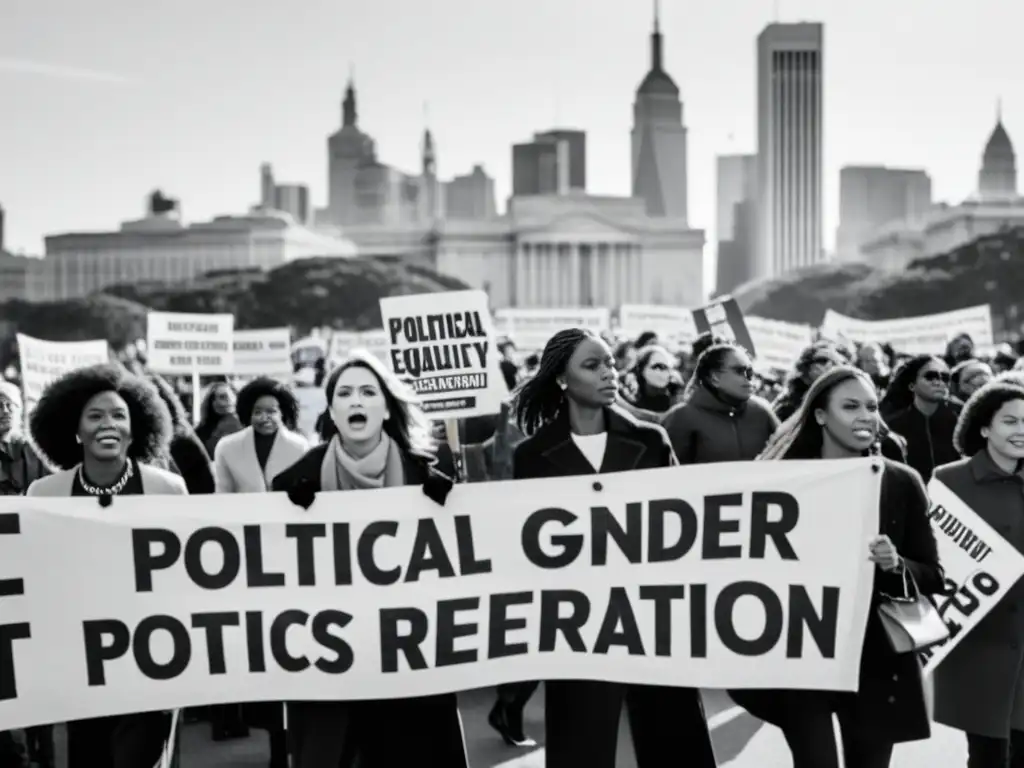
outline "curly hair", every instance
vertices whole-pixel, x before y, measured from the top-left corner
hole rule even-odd
[[[847,359],[842,349],[836,342],[829,340],[819,340],[804,348],[788,373],[782,390],[773,403],[773,408],[777,413],[782,412],[789,416],[800,406],[810,387],[809,377],[811,368],[819,358],[833,352],[837,358]]]
[[[698,336],[691,344],[691,355],[694,360],[698,360],[705,351],[713,346],[718,346],[731,343],[725,336],[714,335],[711,331],[706,331]]]
[[[375,356],[363,350],[355,350],[327,376],[324,385],[327,407],[317,420],[317,429],[323,442],[329,441],[339,432],[329,413],[340,376],[350,368],[359,367],[370,371],[378,381],[390,415],[383,425],[384,432],[395,441],[403,452],[433,462],[437,453],[437,442],[431,422],[420,406],[416,394]]]
[[[219,388],[224,387],[233,393],[235,392],[233,386],[225,379],[219,378],[208,385],[202,394],[199,412],[199,420],[195,427],[196,434],[204,442],[209,440],[222,417],[213,410],[212,402]]]
[[[564,404],[565,398],[557,380],[565,371],[571,357],[582,342],[588,339],[600,340],[599,336],[589,330],[581,328],[569,328],[558,331],[550,338],[544,347],[536,374],[519,385],[512,395],[512,407],[516,417],[516,424],[527,437],[545,424],[557,418]]]
[[[30,419],[30,436],[41,457],[51,467],[67,470],[82,462],[82,446],[76,442],[77,427],[86,405],[96,395],[113,391],[127,403],[131,424],[132,440],[128,450],[128,456],[142,463],[160,463],[167,454],[172,430],[171,416],[157,389],[147,380],[130,373],[120,366],[108,363],[73,370],[54,380],[43,392]]]
[[[960,413],[953,435],[953,445],[962,456],[971,457],[986,447],[987,439],[981,435],[982,428],[990,426],[995,415],[1003,405],[1014,400],[1024,400],[1024,385],[1008,378],[990,382],[979,389],[969,398]]]
[[[935,362],[946,364],[940,357],[928,354],[922,354],[914,356],[899,363],[893,370],[889,385],[880,404],[881,413],[887,417],[904,410],[912,405],[914,401],[913,393],[910,388],[915,382],[920,372],[928,363]]]
[[[257,377],[242,387],[237,394],[236,403],[236,414],[241,424],[246,427],[250,426],[255,405],[258,399],[265,396],[275,397],[281,411],[283,424],[288,430],[296,431],[300,408],[296,397],[288,387],[279,381],[268,377]]]
[[[800,459],[820,458],[823,442],[823,429],[813,418],[814,411],[825,407],[833,390],[846,381],[858,379],[867,385],[873,393],[877,391],[870,377],[864,372],[852,366],[845,365],[835,367],[824,373],[812,383],[796,412],[782,423],[769,440],[768,444],[756,460]],[[869,452],[878,453],[879,449],[877,441]]]
[[[188,413],[179,397],[172,386],[160,374],[148,373],[145,377],[154,387],[167,407],[170,415],[173,435],[186,436],[194,433]]]

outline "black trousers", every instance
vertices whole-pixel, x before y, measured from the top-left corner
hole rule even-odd
[[[288,704],[288,742],[294,768],[401,768],[418,765],[442,768],[468,768],[468,757],[465,748],[456,693],[396,700],[374,700],[339,702],[292,702]]]
[[[68,768],[152,768],[160,758],[171,727],[171,714],[166,712],[148,712],[67,722],[67,734]]]
[[[877,733],[868,729],[858,718],[855,706],[856,694],[792,690],[742,690],[729,692],[736,703],[748,710],[751,714],[775,725],[782,731],[792,754],[794,768],[839,768],[839,746],[836,742],[832,716],[836,715],[840,725],[845,768],[889,768],[894,745],[888,742],[879,741]]]
[[[27,768],[28,764],[27,748],[24,742],[23,732],[11,731],[0,731],[0,768]]]
[[[967,733],[968,757],[967,768],[1024,768],[1024,732],[1013,730],[1008,739],[994,738]]]
[[[546,681],[545,686],[545,740],[547,768],[614,768],[620,716],[625,704],[633,739],[638,768],[670,768],[674,765],[689,768],[715,768],[716,762],[699,692],[695,689],[632,685],[594,681]]]

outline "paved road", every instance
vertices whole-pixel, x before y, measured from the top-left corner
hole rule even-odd
[[[712,730],[718,765],[733,768],[786,768],[789,764],[788,750],[778,731],[754,719],[734,706],[723,692],[705,691],[704,696],[706,711]],[[487,724],[486,717],[493,700],[493,688],[464,692],[460,697],[464,727],[472,768],[544,768],[543,746],[528,752],[507,747]],[[208,725],[195,723],[184,728],[181,768],[265,768],[268,759],[266,736],[261,731],[246,740],[214,744],[208,740]],[[891,768],[930,768],[966,765],[966,751],[962,736],[937,725],[932,740],[898,747]],[[543,741],[543,696],[537,693],[526,710],[527,730],[539,741]],[[621,748],[616,768],[636,768],[634,759]]]

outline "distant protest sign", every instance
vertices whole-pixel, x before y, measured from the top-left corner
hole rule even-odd
[[[938,546],[939,555],[952,596],[939,599],[939,609],[950,632],[951,638],[921,655],[927,672],[934,670],[964,636],[974,628],[999,602],[1024,573],[1024,557],[940,480],[932,479],[927,488],[932,505],[930,513],[931,522]]]
[[[269,376],[275,378],[291,379],[293,368],[290,351],[291,346],[290,331],[287,327],[277,328],[233,331],[233,358],[234,374],[243,377]]]
[[[855,690],[874,575],[866,544],[876,530],[880,477],[866,459],[750,463],[740,472],[684,467],[580,477],[457,485],[442,509],[415,486],[320,494],[308,510],[297,509],[282,492],[205,496],[201,504],[185,496],[124,496],[103,510],[93,498],[0,497],[0,730],[100,716],[244,701],[375,699],[415,697],[521,680],[582,679],[690,687]]]
[[[384,298],[380,300],[381,313],[389,348],[389,362],[394,373],[409,384],[419,394],[424,411],[438,419],[461,418],[499,413],[502,401],[508,396],[508,389],[500,369],[500,363],[485,292],[471,290]]]
[[[618,310],[618,331],[623,338],[635,339],[645,332],[654,332],[662,342],[684,343],[693,341],[698,334],[691,309],[676,306],[623,304]]]
[[[233,346],[234,316],[227,314],[208,314],[149,312],[147,318],[147,345],[148,367],[156,373],[176,375],[234,375]]]
[[[841,336],[856,342],[875,342],[881,344],[891,344],[895,351],[908,355],[944,353],[946,345],[954,338],[963,333],[969,334],[978,349],[991,349],[994,344],[990,306],[986,304],[958,310],[914,317],[871,321],[848,317],[827,309],[820,331],[827,337]]]
[[[44,389],[55,379],[64,374],[77,368],[105,363],[110,361],[108,343],[103,340],[95,340],[62,342],[42,340],[18,333],[16,338],[20,360],[24,403],[26,415],[33,410]]]
[[[495,330],[497,334],[510,338],[520,352],[540,352],[552,336],[559,331],[568,328],[583,328],[600,335],[609,331],[611,326],[611,313],[607,307],[594,307],[580,308],[566,307],[557,309],[537,308],[504,308],[496,310],[494,314]]]

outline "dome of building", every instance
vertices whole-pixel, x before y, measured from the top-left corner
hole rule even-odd
[[[1015,159],[1015,152],[1010,138],[1001,120],[999,120],[992,133],[985,147],[983,155],[983,160],[986,165],[993,163],[997,163]]]
[[[680,90],[668,73],[660,69],[652,69],[647,74],[637,90],[637,95],[641,96],[648,95],[661,95],[678,97],[680,94]]]

